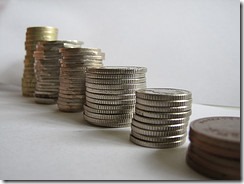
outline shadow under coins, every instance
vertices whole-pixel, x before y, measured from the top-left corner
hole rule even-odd
[[[88,139],[91,144],[92,142],[97,144],[102,145],[106,144],[112,146],[126,146],[130,145],[129,137],[130,131],[129,129],[125,128],[105,128],[97,127],[97,129],[90,129],[86,131],[76,131],[76,134],[82,134],[82,137],[85,137],[87,142]]]
[[[163,168],[167,168],[167,172],[171,173],[178,176],[185,176],[183,177],[189,176],[189,179],[192,178],[192,175],[199,175],[197,178],[201,177],[201,175],[200,175],[193,170],[187,165],[186,161],[187,147],[178,147],[169,149],[164,149],[156,150],[156,151],[152,153],[151,157],[147,159],[148,164],[153,163],[157,163],[155,164],[154,165],[154,169],[157,170],[163,170]],[[203,181],[204,180],[206,180],[206,178],[202,176]]]

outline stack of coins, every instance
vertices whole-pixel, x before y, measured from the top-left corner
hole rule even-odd
[[[36,46],[36,51],[34,51],[35,63],[35,67],[34,65],[35,71],[36,80],[35,95],[34,93],[36,103],[47,104],[55,104],[58,98],[59,86],[60,63],[59,59],[61,59],[61,55],[59,51],[60,48],[69,47],[81,47],[82,42],[74,40],[58,41],[59,40],[55,41],[45,41],[39,42]]]
[[[240,178],[240,119],[239,117],[210,117],[198,119],[190,123],[190,127],[189,138],[191,142],[188,148],[186,159],[188,165],[195,170],[200,173],[208,177],[215,179],[222,179],[239,180]]]
[[[25,47],[26,53],[24,63],[24,70],[22,80],[22,95],[25,96],[33,97],[34,95],[36,82],[34,68],[34,64],[35,60],[33,56],[33,52],[35,51],[37,42],[40,41],[48,41],[55,40],[57,39],[58,29],[53,27],[29,27],[28,29],[27,27],[26,38]]]
[[[106,127],[113,127],[117,128],[122,127],[126,127],[130,126],[134,111],[135,103],[136,99],[135,95],[135,91],[137,90],[146,88],[146,73],[147,69],[143,67],[133,67],[127,66],[123,67],[119,67],[105,66],[107,67],[95,68],[88,68],[86,78],[86,104],[84,107],[84,118],[90,123],[94,125]]]
[[[191,111],[192,95],[189,91],[180,89],[162,88],[148,88],[144,90],[138,90],[136,93],[136,99],[135,114],[132,121],[130,140],[134,143],[141,146],[153,148],[169,148],[176,147],[181,145],[185,142],[187,133],[187,127]]]
[[[78,112],[83,110],[83,106],[85,102],[85,76],[87,67],[102,67],[104,58],[105,58],[105,54],[101,52],[101,49],[95,48],[61,48],[60,51],[62,55],[62,59],[60,61],[61,65],[60,70],[60,83],[58,100],[57,102],[59,110],[65,112]]]

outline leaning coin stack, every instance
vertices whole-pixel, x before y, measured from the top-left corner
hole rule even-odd
[[[67,40],[61,41],[58,40],[54,41],[45,41],[39,42],[36,46],[36,50],[33,55],[35,58],[35,66],[34,64],[36,80],[35,95],[34,93],[36,103],[47,104],[55,104],[58,98],[59,86],[60,63],[59,59],[61,59],[61,55],[59,51],[60,48],[81,47],[82,42],[74,40]]]
[[[95,68],[88,68],[86,76],[86,104],[84,107],[84,116],[85,120],[94,125],[106,127],[113,127],[117,128],[122,127],[126,127],[130,126],[134,111],[136,97],[135,96],[135,91],[137,90],[146,88],[146,73],[147,69],[143,67],[130,67],[132,66],[119,67],[105,66],[107,67]]]
[[[190,127],[189,138],[191,142],[188,148],[186,159],[187,164],[192,168],[201,174],[214,179],[227,180],[225,179],[234,180],[241,180],[240,169],[240,150],[240,117],[230,117],[226,116],[222,117],[210,117],[198,119],[190,123]]]
[[[22,80],[22,95],[25,96],[33,97],[34,95],[36,82],[34,68],[34,64],[35,60],[33,56],[33,52],[35,51],[37,42],[40,41],[48,41],[55,40],[57,39],[58,29],[53,27],[29,27],[28,29],[27,27],[25,46],[26,53],[24,63],[24,70]]]
[[[149,88],[142,90],[138,90],[136,93],[136,99],[135,114],[132,121],[131,130],[130,140],[134,143],[141,146],[153,148],[171,148],[176,147],[182,145],[185,141],[187,133],[187,127],[191,111],[192,95],[190,91],[178,89],[164,88]]]
[[[61,65],[60,70],[60,81],[59,94],[57,104],[60,111],[69,112],[78,112],[83,110],[83,106],[85,102],[85,83],[86,67],[102,67],[105,54],[101,52],[101,49],[95,48],[61,48],[60,51],[62,55],[62,59],[60,61]]]

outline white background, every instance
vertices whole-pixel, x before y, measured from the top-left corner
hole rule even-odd
[[[101,48],[106,54],[105,65],[132,65],[148,67],[147,80],[148,87],[170,87],[187,89],[193,92],[193,103],[212,104],[230,106],[240,106],[240,2],[236,0],[115,0],[57,0],[53,1],[47,0],[0,0],[0,7],[0,82],[21,85],[21,81],[23,70],[25,32],[27,27],[47,25],[59,28],[59,39],[77,39],[85,42],[84,46]]]

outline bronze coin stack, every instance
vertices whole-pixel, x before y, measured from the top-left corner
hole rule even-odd
[[[60,70],[60,74],[59,81],[60,79],[59,94],[57,104],[60,111],[67,112],[78,112],[83,110],[83,106],[85,102],[85,81],[86,71],[87,67],[99,67],[103,66],[103,62],[105,55],[100,49],[96,48],[61,48],[60,50],[62,57],[60,60],[61,65]]]
[[[66,48],[81,47],[82,42],[75,40],[56,40],[54,41],[45,41],[39,42],[36,46],[36,51],[34,51],[35,63],[35,67],[34,65],[35,71],[36,80],[35,95],[35,101],[36,103],[47,104],[55,104],[58,98],[59,87],[59,83],[60,63],[61,55],[59,51],[60,48]]]
[[[56,40],[57,38],[58,33],[58,29],[54,27],[28,27],[26,32],[26,36],[25,47],[26,53],[24,63],[24,70],[22,80],[22,94],[23,96],[32,97],[34,96],[36,81],[35,77],[34,64],[35,60],[33,56],[33,52],[35,51],[37,42],[40,41],[49,41]]]
[[[192,168],[201,174],[214,179],[225,180],[240,180],[241,177],[240,172],[240,117],[233,117],[223,116],[217,117],[210,117],[198,119],[190,123],[190,127],[189,138],[191,142],[188,148],[186,159],[187,164]]]

